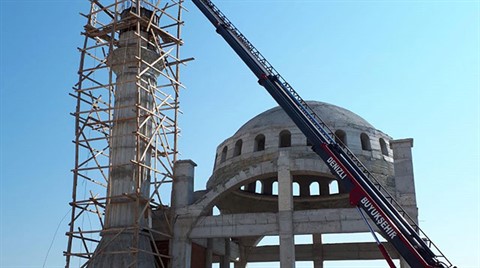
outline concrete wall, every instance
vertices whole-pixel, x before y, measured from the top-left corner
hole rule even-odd
[[[279,261],[282,267],[295,267],[295,261],[302,260],[314,261],[315,268],[322,268],[324,260],[382,259],[372,243],[322,244],[321,234],[369,232],[357,209],[350,207],[348,193],[332,193],[324,190],[318,195],[312,195],[305,187],[314,182],[319,182],[322,188],[336,179],[316,154],[311,151],[303,134],[283,115],[275,116],[276,110],[266,112],[249,121],[236,133],[218,146],[215,166],[206,190],[196,193],[194,204],[176,209],[177,221],[174,228],[184,228],[180,232],[185,239],[183,243],[184,248],[189,246],[188,241],[199,240],[209,254],[206,268],[210,266],[212,261],[219,261],[221,267],[228,267],[230,262],[235,259],[235,268],[244,268],[249,261]],[[413,219],[417,218],[410,142],[404,140],[394,141],[389,136],[374,128],[364,120],[337,107],[322,104],[323,109],[330,109],[341,114],[333,114],[329,119],[333,129],[340,129],[345,132],[348,146],[372,172],[377,178],[410,211],[414,212]],[[263,236],[279,236],[279,246],[256,247],[256,244]],[[314,235],[314,243],[310,245],[295,245],[294,235],[309,234]],[[279,134],[286,130],[290,131],[291,147],[281,147]],[[265,149],[260,151],[255,151],[255,137],[261,134],[265,137]],[[368,136],[369,149],[362,148],[361,133]],[[223,257],[215,257],[211,250],[223,247]],[[212,216],[210,211],[214,205],[221,209],[221,215]],[[299,183],[300,195],[293,197],[293,183]],[[400,256],[387,244],[390,253],[395,259]],[[272,185],[273,181],[278,184],[277,194],[273,193]],[[262,191],[258,191],[257,181],[262,182]],[[224,147],[227,154],[222,158]],[[237,145],[241,139],[241,148]],[[402,268],[407,266],[402,261]]]

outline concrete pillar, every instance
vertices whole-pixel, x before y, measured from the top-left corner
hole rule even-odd
[[[171,241],[170,248],[172,258],[171,267],[178,268],[191,268],[191,257],[192,243],[188,236],[191,226],[191,218],[187,215],[185,218],[177,214],[177,210],[185,207],[193,203],[194,169],[196,165],[192,160],[180,160],[175,163],[174,168],[174,179],[172,187],[173,196],[172,197],[172,207],[174,211],[173,233],[173,237]]]
[[[249,183],[246,188],[246,191],[253,193],[255,193],[256,189],[256,182],[251,182],[253,183]]]
[[[347,191],[344,185],[345,184],[340,181],[337,181],[338,187],[338,192],[341,193],[347,193]]]
[[[272,190],[273,180],[264,180],[262,184],[263,188],[262,190],[262,194],[268,195],[272,195]]]
[[[280,268],[295,268],[295,245],[293,231],[293,205],[292,182],[292,177],[290,171],[290,164],[288,151],[280,150],[277,164],[278,168],[278,206],[279,210],[278,214],[280,249]]]
[[[418,217],[414,179],[413,164],[412,155],[413,139],[402,139],[400,140],[394,140],[390,141],[390,146],[393,152],[394,168],[396,200],[404,207],[412,218],[418,223]]]
[[[299,183],[300,192],[300,196],[305,196],[303,197],[310,196],[310,190],[309,185],[310,187],[310,181],[303,181],[301,180],[297,183]]]
[[[174,168],[174,179],[172,187],[173,196],[172,201],[172,208],[175,210],[189,205],[193,203],[194,183],[194,171],[196,164],[191,160],[180,160],[175,163]]]
[[[417,207],[414,180],[413,164],[412,155],[413,139],[409,138],[409,139],[394,140],[390,141],[390,146],[393,152],[394,167],[395,185],[396,199],[418,225],[418,209]],[[410,267],[406,261],[402,258],[400,258],[400,268],[408,268]]]
[[[209,238],[207,240],[206,256],[205,261],[205,268],[212,268],[213,258],[213,239]]]
[[[323,247],[321,234],[313,234],[313,256],[314,268],[323,268]]]
[[[207,244],[205,254],[205,268],[212,268],[213,260],[213,240],[212,238],[208,238],[207,240]],[[214,214],[213,213],[213,209],[210,209],[209,214],[210,215]]]
[[[226,238],[225,239],[225,255],[220,257],[220,268],[230,268],[230,239]]]
[[[170,266],[172,268],[191,268],[192,241],[188,237],[188,233],[190,229],[192,223],[190,218],[176,217],[173,223],[173,237],[170,243],[170,255],[172,256],[172,260]]]
[[[319,182],[320,188],[320,195],[323,196],[328,196],[330,192],[329,187],[329,182],[324,181],[320,181],[322,182]]]

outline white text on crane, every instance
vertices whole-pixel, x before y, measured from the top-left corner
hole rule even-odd
[[[331,157],[327,159],[327,163],[335,172],[339,177],[340,179],[344,179],[346,176],[345,172],[343,170],[339,164],[332,158],[334,157]]]
[[[374,207],[371,203],[367,198],[368,197],[363,197],[360,201],[360,202],[364,207],[367,213],[369,213],[371,218],[376,222],[377,226],[381,227],[387,236],[389,236],[392,240],[397,234],[384,218]]]

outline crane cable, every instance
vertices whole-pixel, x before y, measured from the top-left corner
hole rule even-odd
[[[396,268],[396,267],[391,257],[386,250],[384,246],[380,241],[377,236],[372,227],[365,216],[362,210],[357,205],[357,208],[362,217],[369,229],[371,233],[374,238],[377,245],[383,256],[389,265],[390,268]]]

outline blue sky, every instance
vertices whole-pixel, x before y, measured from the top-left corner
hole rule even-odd
[[[414,138],[413,154],[420,225],[457,267],[480,267],[480,76],[480,1],[418,1],[262,0],[214,1],[296,89],[304,99],[328,102],[351,110],[394,138]],[[76,47],[83,45],[80,33],[85,22],[77,13],[87,11],[89,4],[86,0],[52,0],[46,1],[0,0],[0,263],[0,267],[42,267],[49,247],[53,243],[45,267],[64,267],[62,252],[66,247],[67,221],[60,222],[69,209],[72,181],[74,122],[69,113],[74,111],[74,101],[68,95],[76,81],[79,57]],[[183,57],[196,57],[182,72],[183,82],[188,88],[182,92],[180,125],[182,129],[180,144],[181,158],[194,160],[198,165],[196,172],[196,189],[203,189],[212,169],[216,146],[231,135],[250,118],[275,105],[250,72],[189,1],[185,17]],[[58,225],[60,229],[53,240]]]

